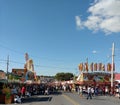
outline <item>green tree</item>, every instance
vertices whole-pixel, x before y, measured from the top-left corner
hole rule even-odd
[[[62,73],[57,73],[55,76],[55,78],[59,81],[66,81],[71,79],[72,77],[73,79],[73,74],[72,73],[68,73],[60,72]]]

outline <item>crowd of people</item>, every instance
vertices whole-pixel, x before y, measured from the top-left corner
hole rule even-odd
[[[52,94],[56,92],[57,92],[58,88],[58,87],[54,85],[40,84],[13,84],[15,83],[11,84],[10,83],[6,84],[3,84],[3,85],[0,90],[1,90],[0,93],[3,94],[5,93],[2,93],[2,89],[5,87],[9,88],[11,90],[11,94],[15,95],[14,96],[14,102],[17,103],[22,103],[22,99],[24,99],[26,97],[31,97],[33,95],[47,95]]]
[[[119,97],[120,100],[120,88],[120,87],[116,86],[113,91],[114,92],[111,92],[111,88],[108,86],[103,86],[105,87],[100,86],[102,87],[96,86],[95,87],[90,85],[88,86],[79,86],[77,87],[77,91],[80,96],[81,97],[86,96],[86,99],[93,99],[91,98],[99,95],[110,96],[112,96]]]
[[[96,96],[100,95],[104,95],[106,96],[110,95],[111,97],[111,95],[118,96],[120,99],[120,88],[116,86],[114,90],[114,92],[115,93],[111,94],[111,90],[109,86],[104,87],[102,86],[103,87],[95,86],[95,87],[91,85],[87,86],[81,86],[79,85],[75,86],[74,84],[74,86],[70,84],[71,85],[67,84],[59,85],[60,86],[53,84],[55,85],[41,84],[7,84],[7,87],[9,87],[11,91],[11,94],[14,94],[14,102],[17,103],[22,103],[22,99],[24,99],[26,97],[31,97],[33,95],[44,95],[55,94],[53,93],[58,92],[58,90],[65,92],[67,91],[68,92],[77,91],[81,98],[82,97],[86,97],[86,99],[91,99]]]

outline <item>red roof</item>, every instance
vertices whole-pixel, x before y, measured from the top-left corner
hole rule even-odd
[[[120,73],[116,73],[118,74],[115,74],[115,80],[120,80]]]

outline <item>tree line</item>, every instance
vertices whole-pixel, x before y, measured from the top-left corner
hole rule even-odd
[[[61,73],[57,73],[55,76],[55,80],[56,79],[59,81],[65,81],[72,80],[74,76],[73,73],[68,73],[60,72]]]

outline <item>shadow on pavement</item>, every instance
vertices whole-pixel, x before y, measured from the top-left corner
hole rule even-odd
[[[52,97],[50,96],[41,96],[43,97],[39,96],[41,97],[33,96],[35,97],[26,98],[22,99],[22,103],[26,103],[35,102],[44,102],[48,101],[48,102],[52,100]]]
[[[58,91],[56,92],[51,92],[50,95],[38,95],[34,95],[30,97],[26,97],[22,99],[22,103],[26,103],[35,102],[48,102],[52,100],[52,96],[51,95],[61,95],[63,93]]]
[[[63,93],[58,91],[56,92],[52,92],[51,95],[61,95]]]

